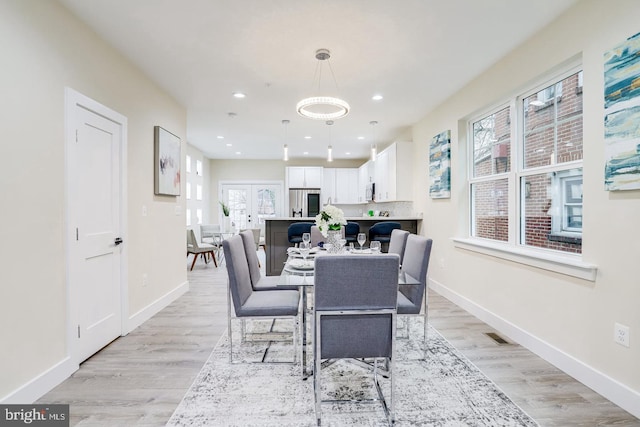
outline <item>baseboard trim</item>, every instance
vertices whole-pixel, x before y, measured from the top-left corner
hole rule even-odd
[[[68,355],[63,360],[53,366],[41,374],[32,379],[0,400],[0,404],[30,404],[34,402],[71,376],[79,368],[78,364],[73,362]],[[131,316],[127,320],[126,325],[126,331],[122,331],[124,336],[142,324],[185,293],[189,290],[189,282],[185,281],[174,289]]]
[[[185,281],[174,289],[132,315],[127,320],[125,331],[123,331],[123,336],[134,330],[185,293],[189,290],[189,282]]]
[[[526,348],[572,377],[630,413],[636,417],[640,418],[640,393],[588,365],[522,329],[503,318],[487,310],[483,307],[436,281],[429,278],[429,287],[436,292],[470,313],[516,342]]]
[[[70,357],[65,357],[64,359],[47,370],[29,381],[17,389],[1,399],[0,403],[5,404],[30,404],[34,402],[72,375],[79,367],[77,364],[73,363]]]

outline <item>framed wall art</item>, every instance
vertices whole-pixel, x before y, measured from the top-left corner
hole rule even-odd
[[[638,33],[604,54],[605,102],[605,190],[635,190],[640,189],[640,83],[640,33]]]
[[[429,165],[430,187],[429,191],[430,197],[435,199],[442,198],[450,198],[451,183],[450,178],[451,173],[450,160],[451,130],[447,130],[433,137],[430,144],[429,155]]]
[[[180,138],[159,126],[154,126],[154,155],[155,159],[154,176],[154,193],[157,195],[179,196],[181,184],[181,143]]]

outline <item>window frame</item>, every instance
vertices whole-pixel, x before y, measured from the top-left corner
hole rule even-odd
[[[524,168],[524,110],[523,105],[524,99],[562,81],[573,74],[580,73],[578,77],[581,92],[584,71],[582,63],[574,60],[573,63],[563,67],[559,72],[549,73],[539,79],[537,83],[531,85],[517,94],[513,94],[505,101],[494,104],[466,118],[466,147],[462,147],[468,160],[466,166],[467,216],[467,237],[457,237],[452,239],[456,247],[478,252],[587,280],[595,281],[597,270],[596,265],[583,261],[582,254],[578,254],[528,245],[524,244],[523,235],[525,216],[522,209],[526,194],[525,177],[555,171],[569,171],[579,167],[584,178],[583,159],[537,167]],[[506,105],[510,108],[511,150],[510,155],[511,169],[507,172],[478,177],[473,176],[475,168],[473,124],[483,118],[501,111]],[[505,178],[508,184],[508,238],[506,242],[475,236],[475,210],[473,188],[474,184]],[[566,229],[562,232],[581,239],[582,232],[578,233]]]

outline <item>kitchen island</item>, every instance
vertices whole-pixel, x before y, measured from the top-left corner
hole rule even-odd
[[[287,231],[290,224],[297,222],[315,222],[315,217],[279,217],[277,218],[265,218],[266,223],[265,228],[266,256],[266,273],[268,276],[275,275],[280,275],[287,257],[287,248],[292,246],[288,241],[288,235]],[[422,218],[412,217],[373,217],[369,216],[365,217],[346,217],[347,221],[352,222],[357,222],[360,226],[360,232],[365,233],[368,237],[368,231],[371,226],[377,222],[392,221],[400,223],[402,229],[415,234],[417,233],[421,224]]]

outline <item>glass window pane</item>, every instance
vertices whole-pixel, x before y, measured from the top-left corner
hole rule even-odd
[[[578,160],[582,160],[582,89],[580,77],[581,73],[576,73],[559,82],[548,87],[537,93],[523,99],[523,109],[524,125],[523,130],[524,152],[524,168],[531,168]]]
[[[190,209],[186,209],[185,212],[186,220],[186,224],[187,226],[191,226],[191,211]]]
[[[198,184],[197,186],[196,184],[196,199],[198,200],[202,200],[202,186]]]
[[[196,173],[198,176],[202,176],[203,175],[202,168],[202,161],[198,160],[196,162]]]
[[[265,223],[264,218],[276,216],[276,195],[274,190],[268,189],[257,189],[257,199],[258,207],[257,205],[258,224],[261,225]]]
[[[242,190],[230,189],[228,192],[228,203],[230,214],[229,214],[231,222],[234,224],[236,229],[243,229],[247,228],[247,220],[248,210],[247,206],[248,190]]]
[[[188,181],[186,184],[186,198],[187,200],[191,199],[191,185]]]
[[[186,172],[189,173],[191,172],[191,157],[188,155],[186,155]]]
[[[582,169],[573,169],[572,170],[539,174],[528,176],[521,179],[522,186],[521,211],[522,220],[521,241],[525,245],[574,253],[581,253],[582,207]]]
[[[202,217],[203,217],[202,213],[202,209],[198,209],[196,210],[197,224],[202,224]]]
[[[508,209],[508,183],[507,179],[500,179],[491,181],[472,184],[473,224],[473,236],[477,237],[503,241],[508,241],[508,230],[509,226]]]
[[[511,140],[510,127],[511,122],[510,117],[510,109],[507,107],[499,111],[473,123],[473,129],[472,129],[474,145],[473,154],[474,163],[473,172],[474,177],[488,176],[493,174],[510,172],[510,144]]]

